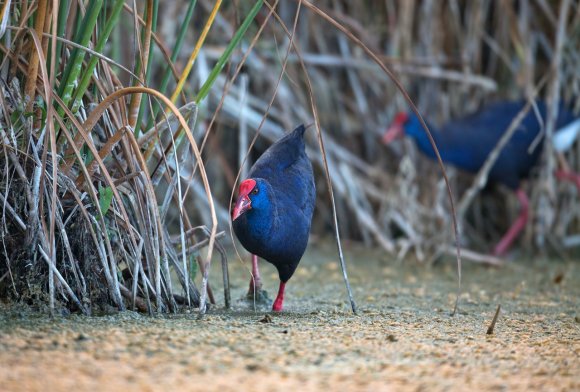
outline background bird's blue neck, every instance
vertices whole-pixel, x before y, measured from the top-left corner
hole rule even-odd
[[[414,138],[417,145],[421,152],[431,158],[436,159],[436,155],[434,150],[426,134],[422,134],[424,135]],[[434,139],[437,144],[439,151],[442,156],[444,155],[444,151],[440,148],[442,148],[437,141],[437,140],[434,136]]]
[[[440,133],[434,127],[428,126],[431,132],[442,160],[447,163],[456,165],[468,171],[476,172],[479,168],[477,162],[473,161],[472,151],[468,148],[454,148],[454,146],[449,146],[441,137]],[[420,151],[430,159],[437,160],[435,152],[425,131],[421,127],[418,132],[413,137]]]
[[[426,132],[421,125],[418,118],[414,114],[410,114],[409,122],[405,127],[405,131],[407,135],[414,139],[417,146],[421,152],[431,158],[436,159],[436,156],[434,150],[426,133]],[[441,143],[438,143],[438,132],[432,125],[428,124],[429,129],[431,132],[433,138],[437,144],[439,150],[441,155],[444,156],[444,151],[440,149],[442,148]]]
[[[432,136],[435,142],[442,160],[446,163],[454,165],[468,172],[477,172],[482,164],[478,159],[474,157],[481,150],[487,148],[483,143],[486,141],[476,138],[477,133],[468,134],[469,129],[465,129],[465,133],[460,133],[461,138],[457,137],[457,132],[449,132],[456,130],[448,127],[440,131],[428,123]],[[436,161],[436,154],[425,131],[421,126],[418,120],[414,115],[404,129],[406,134],[413,138],[418,148],[423,154]],[[496,145],[492,144],[491,148]]]

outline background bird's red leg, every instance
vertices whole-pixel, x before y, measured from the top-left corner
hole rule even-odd
[[[258,256],[253,254],[252,255],[252,274],[249,287],[248,295],[253,297],[255,292],[256,293],[262,290],[262,283],[259,271],[258,264]]]
[[[524,228],[527,222],[528,218],[529,200],[527,196],[523,190],[519,189],[516,191],[516,195],[520,203],[521,207],[520,213],[518,217],[507,232],[496,246],[494,250],[494,255],[498,256],[502,256],[508,251],[512,244],[519,234]]]
[[[284,296],[285,284],[284,282],[280,282],[278,294],[272,308],[272,311],[277,312],[278,312],[282,311],[283,307]]]
[[[558,180],[565,181],[569,181],[574,183],[577,188],[579,193],[580,193],[580,175],[569,170],[555,170],[555,175]]]

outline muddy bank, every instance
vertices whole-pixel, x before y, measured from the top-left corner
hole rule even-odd
[[[201,321],[195,313],[153,318],[132,312],[100,317],[69,316],[52,320],[45,316],[3,306],[0,318],[0,384],[3,390],[134,390],[273,391],[283,389],[318,390],[555,390],[580,390],[580,263],[517,261],[499,270],[466,264],[461,314],[450,318],[456,284],[453,263],[442,263],[430,268],[409,263],[397,264],[381,255],[355,249],[348,252],[352,282],[360,309],[360,315],[352,315],[345,300],[345,292],[332,248],[310,250],[288,286],[286,312],[265,318],[265,310],[254,311],[238,301],[233,311],[214,309]],[[247,288],[247,273],[236,261],[231,261],[233,298],[241,298]],[[270,295],[275,294],[277,286],[275,268],[264,264],[263,277]],[[503,308],[493,335],[485,335],[498,303]],[[220,277],[216,268],[213,279],[218,300],[223,298],[217,289]]]

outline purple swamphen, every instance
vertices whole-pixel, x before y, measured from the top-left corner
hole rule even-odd
[[[301,125],[283,137],[267,149],[251,168],[247,179],[240,183],[238,197],[232,212],[233,229],[240,242],[252,255],[252,277],[249,295],[261,290],[261,280],[258,268],[258,256],[271,263],[277,268],[280,280],[279,290],[272,309],[277,312],[282,310],[283,305],[285,285],[294,273],[307,246],[315,202],[315,185],[311,162],[305,152],[304,136],[305,126]]]
[[[439,129],[429,126],[443,161],[467,172],[477,173],[512,121],[525,106],[524,101],[501,101],[490,105],[473,114],[446,123]],[[500,256],[505,254],[527,223],[529,202],[527,195],[520,187],[520,181],[528,177],[531,170],[538,161],[542,150],[542,125],[538,119],[538,114],[545,124],[548,109],[545,103],[537,102],[537,112],[530,109],[508,143],[501,152],[489,173],[489,181],[502,184],[515,191],[521,206],[520,215],[494,249],[494,254]],[[435,159],[435,153],[415,113],[403,113],[398,114],[383,136],[383,143],[387,144],[399,137],[406,135],[414,139],[420,151],[429,157]],[[556,151],[564,151],[572,146],[580,130],[580,120],[562,105],[559,109],[553,141]],[[580,192],[580,176],[567,170],[559,170],[555,173],[557,178],[574,182]],[[539,143],[533,148],[532,144],[540,137]]]

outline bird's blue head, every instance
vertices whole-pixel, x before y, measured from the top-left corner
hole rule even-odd
[[[247,179],[241,182],[239,187],[238,198],[233,209],[232,216],[232,222],[248,211],[252,210],[256,211],[267,210],[271,209],[271,202],[268,190],[269,186],[267,182],[260,178],[255,179]]]
[[[419,119],[415,113],[400,112],[395,117],[391,125],[384,134],[382,140],[384,144],[389,144],[394,140],[402,137],[406,135],[418,141],[423,138],[427,138],[423,130]]]

